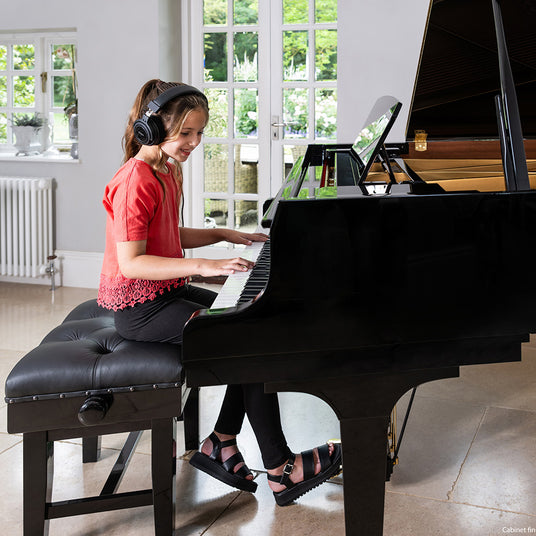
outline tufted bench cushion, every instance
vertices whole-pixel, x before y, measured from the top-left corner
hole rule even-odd
[[[40,345],[31,351],[18,362],[9,375],[6,382],[6,402],[13,403],[24,401],[53,399],[95,394],[108,394],[174,387],[179,387],[183,381],[180,357],[180,346],[167,343],[150,343],[130,341],[121,337],[115,330],[112,312],[98,307],[95,300],[89,300],[76,307],[59,326],[52,330],[43,340]]]

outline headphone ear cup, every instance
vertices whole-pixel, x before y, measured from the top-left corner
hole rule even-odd
[[[134,135],[139,142],[143,145],[159,145],[165,138],[166,134],[160,117],[154,115],[148,116],[144,115],[142,119],[136,120],[133,125]]]

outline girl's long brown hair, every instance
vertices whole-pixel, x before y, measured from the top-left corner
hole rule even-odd
[[[133,126],[135,121],[141,118],[148,110],[148,104],[165,91],[173,87],[185,85],[177,82],[164,82],[158,79],[151,79],[140,90],[131,109],[123,139],[123,164],[138,153],[143,145],[135,138]],[[203,110],[208,122],[209,111],[206,99],[201,95],[195,93],[180,96],[166,103],[156,114],[161,117],[166,133],[165,141],[175,139],[179,134],[187,115],[194,110]],[[158,176],[157,171],[163,168],[168,158],[159,147],[159,158],[154,162],[149,163],[153,169],[153,173],[163,187],[162,182]],[[180,184],[179,164],[172,166],[175,178]]]

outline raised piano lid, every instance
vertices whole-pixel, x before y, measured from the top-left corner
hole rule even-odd
[[[536,160],[525,160],[536,157],[536,115],[532,97],[536,94],[536,35],[534,29],[536,22],[536,5],[533,1],[517,0],[502,1],[496,0],[432,0],[408,122],[409,157],[404,162],[426,182],[438,184],[446,191],[479,191],[526,190],[530,186],[536,189]],[[502,103],[516,101],[514,108],[521,118],[521,128],[511,128],[517,139],[513,150],[508,136],[501,148],[495,100],[500,93]],[[508,57],[497,52],[497,36],[494,12],[499,5]],[[425,151],[416,151],[415,134],[418,130],[425,131],[428,137]],[[515,99],[505,98],[505,84],[501,87],[501,70],[503,83],[511,65],[514,84],[507,80],[507,91]],[[510,145],[509,151],[504,152],[505,145]],[[503,169],[507,169],[506,180]]]
[[[446,145],[451,149],[467,146],[475,155],[475,150],[484,156],[483,147],[491,148],[490,158],[501,157],[498,141],[475,148],[470,142],[474,140],[499,140],[494,98],[500,91],[498,55],[492,4],[492,0],[432,0],[421,55],[406,132],[408,141],[414,141],[415,130],[425,130],[428,136],[428,153],[417,155],[423,157],[434,153],[434,149],[439,146],[435,141],[456,140],[462,143]],[[509,56],[516,89],[524,137],[536,140],[536,107],[534,101],[536,89],[536,4],[533,0],[503,0],[500,4]],[[531,150],[532,143],[525,145]]]

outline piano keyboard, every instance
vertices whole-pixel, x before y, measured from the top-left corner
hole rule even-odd
[[[228,277],[226,281],[211,307],[211,309],[224,308],[233,306],[247,302],[254,299],[260,291],[264,289],[268,280],[270,268],[270,240],[266,242],[255,242],[250,246],[246,247],[244,251],[240,253],[241,257],[255,262],[253,269],[247,272],[236,272]]]

